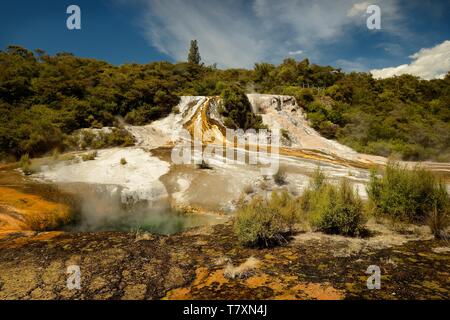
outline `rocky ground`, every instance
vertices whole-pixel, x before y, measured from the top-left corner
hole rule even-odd
[[[426,228],[414,226],[393,230],[381,223],[370,221],[371,236],[364,239],[348,238],[304,231],[296,234],[283,246],[265,249],[240,247],[234,235],[231,216],[224,214],[233,210],[235,201],[246,188],[250,194],[266,194],[279,189],[273,178],[262,175],[260,167],[238,163],[227,164],[222,156],[211,157],[208,162],[210,168],[200,169],[194,164],[174,164],[171,160],[174,138],[179,139],[181,130],[211,130],[222,141],[222,128],[215,115],[215,98],[199,97],[183,97],[178,112],[144,127],[126,127],[137,139],[136,147],[100,150],[95,160],[79,161],[80,154],[62,155],[58,161],[47,158],[32,160],[39,172],[29,177],[23,176],[13,164],[0,166],[0,299],[450,299],[450,243],[433,240]],[[384,164],[387,159],[359,154],[346,147],[325,139],[311,128],[291,97],[251,95],[249,99],[270,127],[290,128],[290,144],[280,146],[279,166],[287,175],[284,188],[297,196],[308,183],[310,174],[319,166],[330,179],[348,178],[362,198],[366,197],[365,189],[370,167]],[[174,208],[203,215],[212,214],[221,218],[218,224],[196,228],[186,232],[167,236],[138,232],[93,232],[85,228],[83,233],[25,231],[27,230],[61,230],[76,214],[97,220],[129,212],[115,207],[115,193],[120,194],[119,204],[131,205],[138,199],[152,200],[162,197]],[[368,266],[379,266],[381,273],[381,290],[367,289]],[[81,273],[81,288],[69,290],[67,268],[79,265]],[[442,176],[450,189],[450,164],[424,163],[423,165]],[[146,210],[151,216],[154,210]]]
[[[266,249],[243,248],[238,245],[230,222],[214,226],[197,228],[185,233],[169,236],[157,236],[144,233],[37,233],[33,232],[9,234],[0,239],[0,299],[361,299],[450,299],[450,251],[447,243],[432,240],[426,235],[394,233],[379,225],[373,225],[374,237],[367,239],[353,239],[316,233],[298,233],[284,246]],[[366,283],[368,276],[365,272],[370,265],[378,265],[381,270],[381,290],[368,290]],[[66,268],[71,265],[79,265],[81,272],[81,289],[68,290]]]

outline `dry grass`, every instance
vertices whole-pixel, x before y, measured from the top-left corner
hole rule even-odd
[[[246,278],[252,275],[255,271],[255,270],[259,268],[260,262],[257,258],[251,257],[244,262],[238,266],[235,267],[231,262],[228,263],[224,270],[224,277],[230,279],[241,279]]]
[[[449,227],[450,223],[449,213],[447,209],[443,209],[439,210],[435,207],[432,211],[427,220],[427,223],[432,233],[436,239],[447,239],[450,237],[447,233],[447,228]]]

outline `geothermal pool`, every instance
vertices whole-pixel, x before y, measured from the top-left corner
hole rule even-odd
[[[126,203],[122,203],[121,188],[116,186],[84,184],[61,184],[59,187],[65,192],[74,195],[77,199],[78,207],[73,221],[62,228],[64,231],[75,232],[123,231],[128,232],[146,231],[151,233],[168,235],[184,231],[194,227],[216,224],[224,221],[225,217],[208,213],[202,214],[183,213],[179,211],[172,209],[166,201],[153,202],[141,201]]]

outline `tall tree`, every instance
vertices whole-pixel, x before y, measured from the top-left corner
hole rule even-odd
[[[194,64],[200,64],[201,58],[198,47],[197,40],[191,40],[190,48],[188,56],[188,62]]]

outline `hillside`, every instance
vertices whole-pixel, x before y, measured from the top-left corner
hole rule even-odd
[[[169,115],[182,95],[201,96],[217,96],[229,92],[230,99],[238,97],[241,91],[246,91],[294,96],[314,129],[326,137],[334,139],[360,152],[411,160],[424,160],[449,161],[450,135],[450,78],[426,81],[406,75],[377,81],[365,73],[344,73],[338,69],[311,64],[307,59],[299,62],[288,58],[279,66],[264,63],[256,64],[253,70],[234,69],[222,70],[212,67],[186,63],[157,62],[145,65],[136,64],[116,66],[92,59],[78,58],[66,52],[51,56],[41,51],[34,53],[18,46],[11,46],[0,52],[0,152],[3,158],[19,158],[25,154],[36,156],[57,150],[64,151],[74,149],[73,134],[81,128],[100,128],[106,126],[120,126],[121,118],[132,124],[142,125]],[[239,110],[227,126],[242,125],[239,121],[245,117],[249,110]],[[109,141],[108,146],[128,144],[127,138],[119,134]]]

